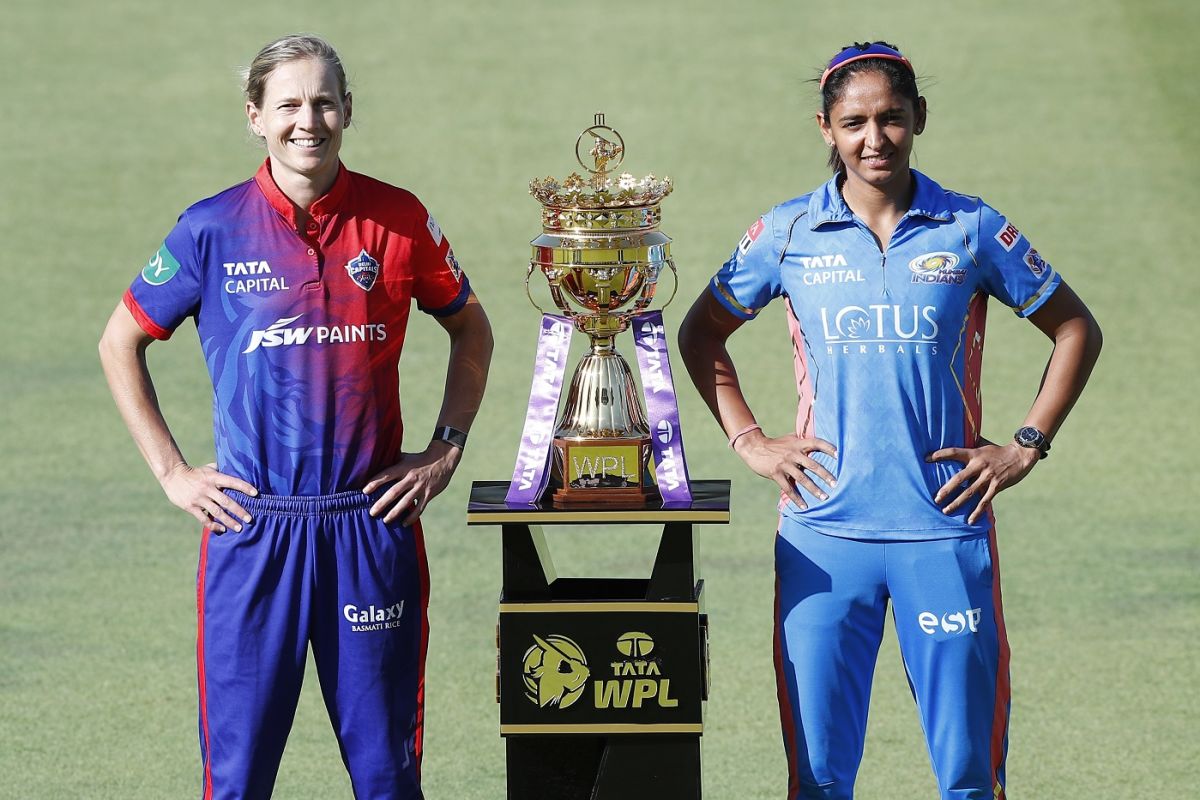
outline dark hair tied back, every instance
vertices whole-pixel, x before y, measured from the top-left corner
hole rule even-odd
[[[850,80],[856,75],[867,72],[877,72],[886,78],[892,90],[910,101],[915,110],[919,104],[919,93],[916,77],[908,62],[882,57],[867,57],[850,61],[828,73],[821,88],[822,108],[826,120],[830,119],[832,107],[840,100]],[[885,41],[870,42],[855,42],[843,48],[835,58],[851,48],[864,52],[874,45],[881,45],[898,52],[899,48]],[[835,174],[843,172],[845,168],[835,146],[830,146],[828,166]]]

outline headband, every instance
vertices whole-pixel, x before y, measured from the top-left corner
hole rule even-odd
[[[915,77],[915,71],[910,61],[894,48],[880,42],[868,44],[855,44],[845,48],[832,58],[820,79],[820,88],[823,88],[830,75],[839,68],[856,61],[873,58],[896,61],[902,63]]]

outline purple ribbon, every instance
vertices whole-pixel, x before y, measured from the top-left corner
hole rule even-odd
[[[650,311],[632,317],[632,322],[638,361],[649,421],[658,486],[665,508],[690,505],[692,498],[686,464],[677,400],[672,378],[661,311]]]
[[[548,465],[556,415],[566,367],[570,342],[574,327],[567,317],[543,313],[535,361],[533,382],[518,457],[506,499],[507,504],[537,504],[548,486],[549,475]]]

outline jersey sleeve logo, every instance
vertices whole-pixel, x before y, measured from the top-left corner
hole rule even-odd
[[[434,242],[435,246],[440,246],[443,238],[442,232],[439,226],[432,216],[433,215],[429,215],[426,224],[426,226]]]
[[[1030,247],[1023,257],[1024,262],[1029,268],[1035,277],[1041,278],[1051,269],[1049,265],[1034,248]]]
[[[1006,252],[1011,252],[1021,235],[1018,229],[1006,220],[1002,219],[1002,228],[996,234],[994,238]]]
[[[161,286],[175,276],[180,268],[180,264],[164,243],[143,269],[141,273],[144,281],[153,286]]]
[[[760,235],[765,228],[765,222],[761,217],[748,229],[738,244],[738,251],[741,256],[745,255]]]
[[[448,268],[456,281],[461,284],[462,274],[461,268],[455,256],[452,248],[449,248],[445,261]]]
[[[360,254],[344,266],[353,282],[365,291],[370,291],[375,283],[380,270],[380,264],[362,249]]]

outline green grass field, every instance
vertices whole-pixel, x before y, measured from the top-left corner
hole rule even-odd
[[[413,189],[435,213],[492,317],[499,342],[491,387],[457,479],[425,516],[433,579],[425,773],[431,800],[502,798],[505,771],[492,688],[500,542],[494,529],[464,526],[469,481],[509,476],[528,390],[537,318],[521,285],[540,209],[525,193],[530,177],[570,172],[574,137],[601,110],[626,139],[630,172],[669,174],[678,186],[663,208],[681,278],[680,299],[666,313],[673,325],[759,212],[824,180],[824,152],[812,121],[817,67],[842,43],[869,37],[899,42],[924,76],[931,120],[917,147],[917,166],[951,188],[983,196],[1013,219],[1095,310],[1107,344],[1091,386],[1041,467],[998,502],[1006,613],[1013,656],[1010,798],[1184,798],[1200,783],[1198,572],[1195,305],[1200,298],[1200,161],[1198,157],[1200,5],[1184,0],[1024,0],[946,3],[679,2],[353,3],[14,2],[0,25],[5,131],[0,202],[2,253],[0,497],[0,798],[177,798],[194,796],[199,785],[194,682],[194,579],[198,526],[166,501],[126,434],[105,388],[94,346],[111,308],[184,207],[250,175],[264,155],[246,134],[234,70],[272,37],[295,30],[319,31],[339,47],[352,75],[356,121],[342,152],[349,167]],[[782,798],[786,782],[770,656],[774,488],[741,467],[689,386],[681,398],[693,477],[734,479],[733,525],[701,530],[712,638],[712,693],[704,742],[706,797]],[[880,655],[860,797],[933,798],[933,778],[892,635]],[[1032,400],[1049,348],[1034,328],[993,306],[984,387],[987,435],[1007,438]],[[193,463],[212,458],[209,388],[195,335],[189,325],[150,352],[163,410]],[[734,354],[761,422],[781,433],[795,416],[784,315],[773,307],[734,340]],[[351,796],[311,671],[277,785],[283,799]],[[648,533],[560,528],[550,532],[561,574],[643,575],[654,555]],[[406,419],[417,450],[435,417],[447,347],[439,328],[421,317],[412,326],[401,370]]]

